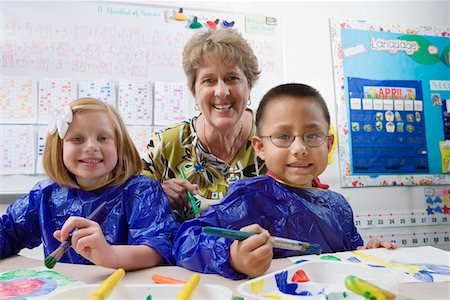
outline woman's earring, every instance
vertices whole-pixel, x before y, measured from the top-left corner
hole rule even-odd
[[[199,111],[199,106],[196,104],[195,103],[194,109],[197,111]]]
[[[251,104],[251,98],[250,96],[247,102],[247,106],[250,106]]]

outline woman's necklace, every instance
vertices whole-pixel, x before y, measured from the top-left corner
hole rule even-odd
[[[239,132],[232,145],[230,149],[231,153],[233,150],[235,145],[239,139],[242,133],[243,129],[243,123],[241,120],[241,127]],[[203,130],[204,132],[204,138],[206,143],[207,149],[209,153],[213,154],[210,146],[206,136],[206,122],[204,122]]]

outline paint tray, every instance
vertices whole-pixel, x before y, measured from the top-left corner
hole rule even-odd
[[[350,275],[354,275],[386,290],[396,293],[401,279],[406,275],[401,272],[394,270],[382,268],[370,268],[349,263],[330,261],[304,261],[290,267],[255,278],[241,284],[237,288],[238,292],[247,299],[302,299],[307,300],[326,299],[326,295],[330,295],[329,299],[364,299],[364,298],[348,291],[345,285],[345,278]],[[309,281],[297,282],[292,281],[294,275],[303,271]],[[346,297],[343,296],[343,292],[346,292]]]
[[[107,298],[108,300],[139,299],[146,299],[147,295],[152,295],[152,300],[171,300],[175,299],[177,294],[184,285],[182,284],[121,284],[119,283],[113,290],[111,294]],[[201,284],[201,281],[192,295],[191,300],[203,300],[207,299],[228,300],[232,299],[232,290],[224,286],[209,284]],[[70,299],[86,299],[98,286],[98,284],[88,284],[86,285],[80,285],[65,289],[62,291],[49,294],[47,299],[51,300]]]

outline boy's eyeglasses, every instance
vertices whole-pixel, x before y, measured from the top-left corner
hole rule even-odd
[[[282,148],[289,148],[294,141],[296,137],[301,137],[306,146],[314,148],[314,147],[318,147],[324,143],[330,135],[324,133],[318,132],[320,133],[306,133],[302,135],[297,135],[293,136],[284,134],[280,134],[268,136],[259,136],[262,138],[269,138],[272,143],[276,146]]]

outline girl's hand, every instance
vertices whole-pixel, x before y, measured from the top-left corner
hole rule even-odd
[[[357,250],[371,249],[375,248],[379,248],[396,249],[399,247],[396,243],[382,240],[373,239],[369,241],[367,245],[357,247]]]
[[[253,224],[239,229],[242,231],[254,232],[259,234],[252,236],[242,241],[234,241],[231,246],[230,251],[230,264],[236,271],[247,275],[251,277],[256,277],[264,274],[268,269],[272,261],[273,253],[273,243],[268,231],[264,229],[257,224]]]
[[[191,207],[185,191],[189,191],[193,195],[197,194],[198,185],[190,183],[188,180],[183,179],[173,178],[163,182],[162,187],[169,200],[169,202],[172,208],[181,211],[186,207]]]
[[[82,217],[69,217],[60,230],[56,230],[53,234],[55,238],[62,242],[68,239],[71,231],[76,228],[73,232],[71,241],[72,247],[76,252],[97,265],[103,265],[106,260],[111,257],[112,247],[108,244],[98,223]]]

